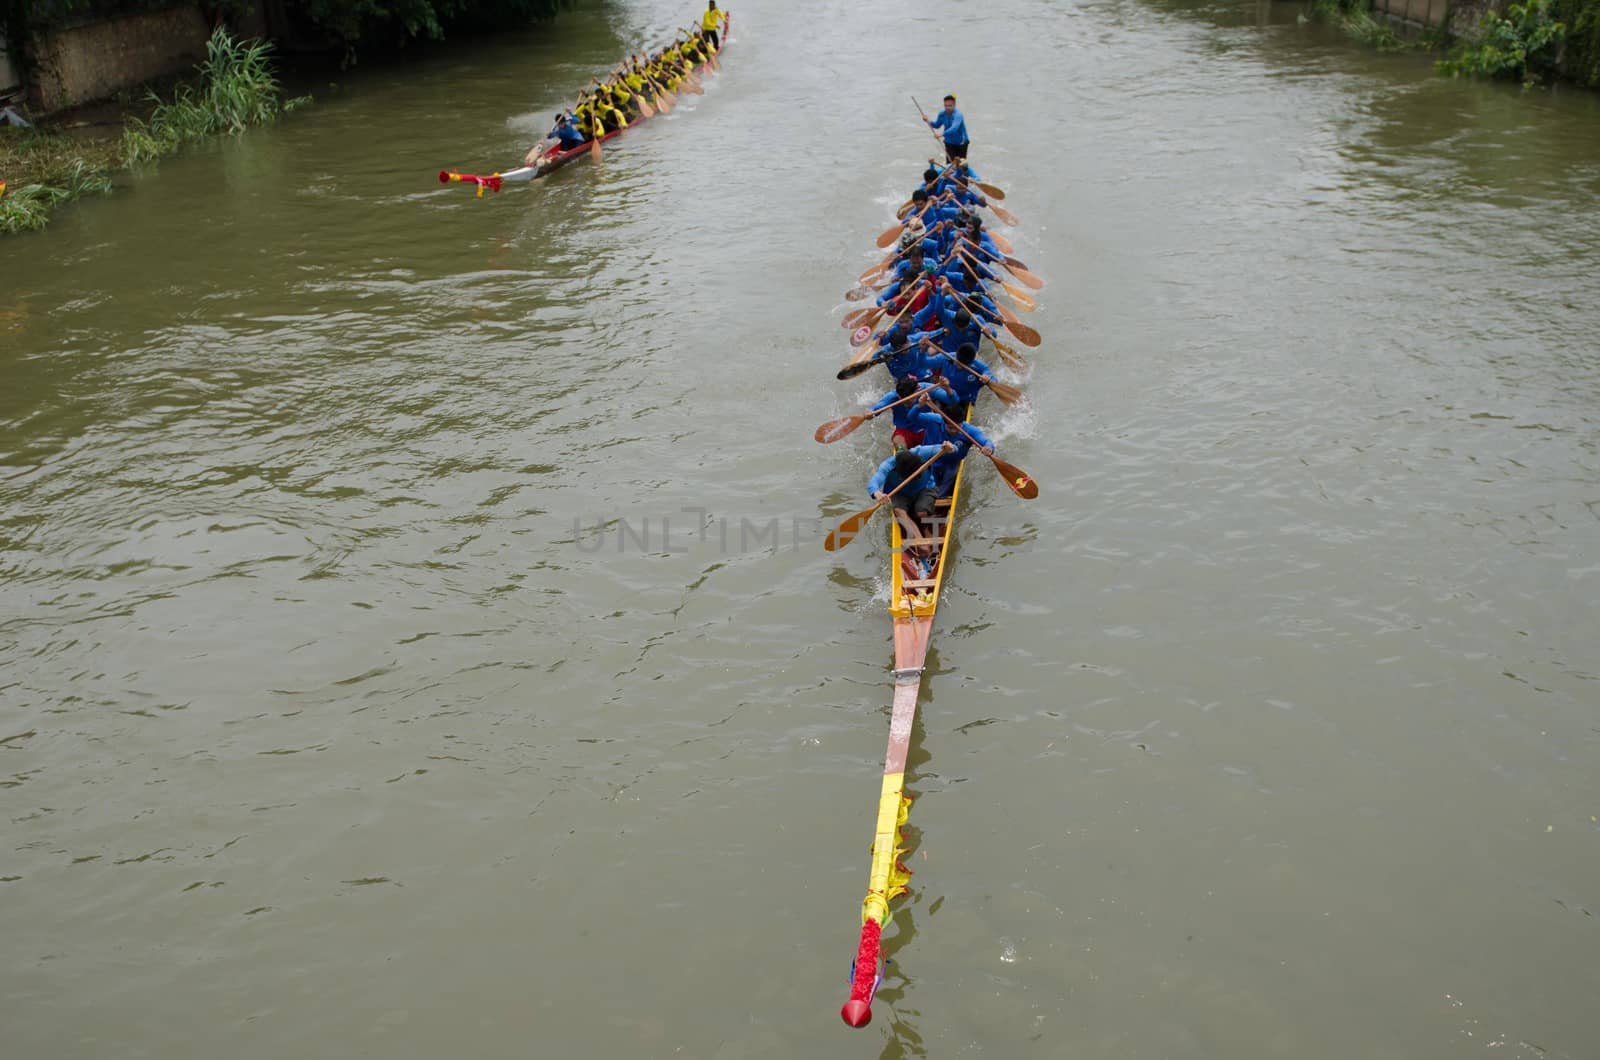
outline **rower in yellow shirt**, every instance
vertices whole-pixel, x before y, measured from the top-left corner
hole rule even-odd
[[[702,37],[710,49],[715,50],[720,49],[720,42],[718,32],[720,26],[725,32],[729,22],[729,17],[726,11],[719,10],[715,0],[709,0],[709,7],[703,14],[701,20]]]

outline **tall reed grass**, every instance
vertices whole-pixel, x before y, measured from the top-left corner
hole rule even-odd
[[[271,44],[264,41],[240,42],[219,27],[207,43],[207,58],[199,67],[201,79],[198,89],[187,85],[179,86],[170,102],[151,94],[153,109],[149,120],[131,119],[123,137],[123,155],[128,166],[163,156],[188,142],[219,134],[236,134],[251,126],[272,123],[279,115],[310,102],[307,96],[284,101],[270,61]]]
[[[285,100],[271,64],[271,45],[264,41],[240,42],[219,27],[207,42],[207,59],[198,67],[198,84],[179,86],[168,101],[152,92],[148,98],[153,107],[148,119],[129,118],[120,141],[96,141],[93,145],[64,136],[36,131],[0,136],[0,168],[22,173],[29,183],[0,192],[0,235],[44,228],[53,208],[78,196],[112,191],[109,173],[168,155],[187,143],[214,135],[238,134],[251,126],[265,124],[311,101],[308,96]]]

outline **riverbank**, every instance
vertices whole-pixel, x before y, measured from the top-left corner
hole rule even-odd
[[[1421,50],[1439,54],[1436,66],[1439,74],[1517,81],[1527,85],[1558,81],[1592,89],[1600,88],[1600,0],[1526,0],[1522,3],[1478,2],[1471,0],[1316,0],[1314,14],[1334,23],[1351,36],[1383,51]]]
[[[194,79],[172,83],[163,94],[149,89],[143,104],[109,103],[70,112],[50,124],[31,128],[0,126],[0,235],[42,229],[56,207],[87,194],[105,194],[114,189],[113,175],[170,154],[187,143],[215,135],[230,135],[267,122],[310,101],[308,96],[285,100],[272,63],[270,44],[260,41],[240,42],[219,27],[207,43],[207,59],[196,68]]]

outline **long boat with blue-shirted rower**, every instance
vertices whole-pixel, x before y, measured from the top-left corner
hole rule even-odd
[[[883,932],[891,921],[891,903],[906,892],[911,874],[901,860],[906,851],[902,832],[911,802],[905,793],[906,766],[933,625],[951,559],[950,543],[966,481],[965,454],[973,448],[987,456],[1012,492],[1026,500],[1036,496],[1039,488],[1030,476],[995,455],[993,442],[972,421],[972,410],[981,390],[989,389],[1008,405],[1021,400],[1020,390],[992,378],[961,329],[966,305],[981,310],[987,303],[979,296],[986,284],[1003,285],[995,273],[970,267],[979,225],[972,225],[970,235],[953,234],[940,259],[946,278],[971,284],[970,294],[913,273],[901,290],[887,287],[872,320],[890,319],[875,336],[866,322],[852,342],[860,348],[838,377],[855,378],[881,363],[895,376],[895,390],[866,410],[832,420],[816,428],[817,442],[834,444],[883,412],[896,413],[896,441],[908,447],[883,461],[867,488],[875,504],[843,520],[824,542],[829,552],[844,548],[881,509],[890,509],[889,609],[893,630],[893,698],[888,742],[876,811],[867,892],[861,908],[861,925],[842,1019],[852,1027],[863,1027],[872,1020],[871,1004],[884,978]],[[922,336],[930,355],[920,359],[902,320],[913,306],[932,306],[926,312],[948,322],[938,337],[947,343],[945,354],[934,353],[931,333]],[[889,283],[895,252],[862,278],[862,284]],[[995,349],[1009,369],[1026,372],[1028,363],[1002,343]],[[997,311],[981,335],[993,344],[1004,316]],[[921,236],[900,242],[901,252],[922,258]],[[977,195],[966,195],[968,210],[984,203]]]
[[[602,121],[598,130],[583,129],[584,140],[570,145],[551,139],[552,149],[542,152],[536,147],[519,167],[488,175],[470,174],[448,169],[439,171],[438,178],[441,183],[463,183],[474,185],[479,199],[486,190],[498,193],[504,184],[531,182],[569,164],[586,158],[599,159],[606,144],[658,114],[669,113],[675,105],[675,92],[658,78],[650,67],[630,56],[631,68],[626,62],[607,84],[620,79],[635,98],[636,112],[623,123],[620,118],[608,126]],[[704,57],[688,65],[677,91],[703,92],[697,77],[720,69],[719,56],[732,39],[724,36],[716,47],[697,33],[689,38]]]

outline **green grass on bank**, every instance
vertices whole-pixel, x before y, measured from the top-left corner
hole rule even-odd
[[[167,101],[151,93],[149,118],[129,117],[120,138],[82,137],[41,129],[21,130],[0,126],[0,177],[8,186],[0,201],[0,235],[44,228],[54,207],[83,195],[112,191],[111,174],[174,152],[187,143],[215,135],[236,134],[252,126],[265,124],[309,101],[309,97],[284,100],[271,63],[271,48],[267,42],[239,42],[219,28],[209,40],[206,60],[199,66],[197,83],[179,85]]]
[[[1600,0],[1498,0],[1478,17],[1471,8],[1461,17],[1454,5],[1445,25],[1404,37],[1389,18],[1374,14],[1371,0],[1314,0],[1315,14],[1339,26],[1349,35],[1381,51],[1422,50],[1444,53],[1435,65],[1441,75],[1516,80],[1528,85],[1559,77],[1590,87],[1600,87]]]

